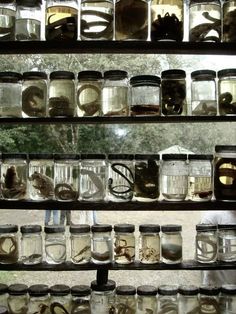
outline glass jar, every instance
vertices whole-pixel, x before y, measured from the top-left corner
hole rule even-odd
[[[213,183],[212,176],[213,178],[212,169],[212,165],[213,155],[204,155],[196,154],[198,155],[193,154],[188,156],[189,162],[188,188],[188,198],[192,201],[210,201],[212,197],[213,189]]]
[[[199,288],[193,285],[181,285],[178,290],[179,294],[178,303],[178,313],[184,314],[195,313],[200,313],[198,312],[199,308],[199,303],[198,298]]]
[[[48,104],[49,108],[49,117],[73,117],[75,114],[75,81],[74,83],[75,76],[73,72],[65,71],[55,71],[50,73],[49,96]]]
[[[102,82],[102,73],[98,71],[82,71],[78,73],[77,96],[77,116],[99,116],[101,112],[101,104]],[[94,0],[91,5],[95,4]],[[89,2],[88,0],[83,2]]]
[[[182,230],[182,226],[180,225],[164,225],[160,227],[162,232],[161,239],[161,250],[162,262],[166,264],[177,264],[182,262],[182,236],[181,234]]]
[[[6,224],[4,225],[0,225],[0,238],[1,242],[0,253],[0,264],[13,264],[17,262],[19,257],[19,251],[18,234],[17,236],[18,229],[18,225]]]
[[[3,153],[2,156],[3,161],[1,168],[1,181],[2,183],[1,190],[3,198],[7,200],[20,200],[26,198],[27,182],[27,154],[17,153],[10,154],[8,153]]]
[[[9,313],[7,307],[3,306],[0,305],[0,314],[8,314]]]
[[[196,227],[195,249],[195,257],[198,262],[203,263],[214,263],[217,259],[218,248],[217,239],[217,225],[211,224],[197,224]]]
[[[186,75],[185,71],[176,69],[172,70],[166,70],[161,73],[162,82],[161,97],[161,109],[162,115],[168,116],[169,115],[186,115],[187,111],[186,92],[186,83],[185,79]]]
[[[22,225],[20,229],[22,234],[21,239],[21,260],[23,264],[28,265],[32,265],[41,263],[43,258],[42,237],[41,233],[42,229],[43,228],[39,225]]]
[[[222,115],[235,115],[236,113],[236,69],[225,69],[218,71],[218,79],[219,77],[218,86],[218,94],[219,110],[219,114]]]
[[[236,183],[235,179],[236,171],[236,145],[227,146],[225,145],[217,145],[215,147],[214,170],[214,195],[217,200],[228,200],[232,201],[236,200]]]
[[[125,116],[129,115],[128,98],[128,74],[126,71],[116,70],[112,70],[104,72],[104,83],[102,91],[102,114],[105,116]]]
[[[221,286],[221,291],[219,299],[220,314],[231,314],[236,313],[236,285],[229,285],[225,284]]]
[[[92,250],[91,254],[92,258],[92,262],[96,264],[104,264],[111,263],[113,258],[112,240],[111,236],[112,226],[107,224],[96,224],[98,225],[94,225],[91,227],[92,235]]]
[[[91,282],[91,290],[92,288],[90,304],[91,306],[91,314],[106,314],[115,313],[115,294],[114,289],[115,291],[116,283],[112,280],[108,280],[106,284],[101,285],[95,280]]]
[[[92,1],[94,0],[81,0],[80,24],[80,36],[81,40],[113,40],[113,16],[114,6],[112,0]]]
[[[71,313],[71,308],[72,298],[70,292],[71,290],[69,286],[61,284],[57,284],[51,287],[50,288],[50,293],[51,297],[50,302],[50,312],[53,313]],[[59,311],[56,311],[56,309],[59,309]]]
[[[53,154],[35,154],[31,153],[29,156],[29,177],[28,181],[29,189],[29,198],[33,200],[48,200],[54,198],[54,167]]]
[[[80,200],[85,201],[102,201],[105,199],[106,191],[106,169],[107,167],[105,154],[81,154],[80,175]]]
[[[151,201],[156,201],[159,196],[159,162],[160,156],[157,154],[152,155],[144,154],[135,154],[135,169],[134,174],[135,172],[134,189],[134,199],[138,201],[144,202]]]
[[[72,287],[71,288],[72,301],[71,308],[71,313],[75,313],[74,314],[78,313],[85,314],[91,314],[90,305],[90,300],[91,290],[89,286],[85,285],[77,285]]]
[[[123,0],[115,0],[115,40],[148,40],[148,25],[149,19],[148,4],[148,0],[133,0],[129,1]]]
[[[160,285],[158,288],[158,309],[157,313],[167,313],[178,314],[178,301],[177,297],[178,291],[178,286],[172,285]]]
[[[160,234],[159,236],[160,229],[160,225],[154,224],[143,224],[139,226],[139,233],[140,231],[139,240],[139,259],[141,263],[146,264],[152,264],[159,263],[160,261]]]
[[[207,314],[211,313],[212,314],[216,314],[221,313],[219,307],[219,298],[220,288],[218,287],[210,286],[204,285],[206,286],[200,286],[199,290],[200,294],[199,300],[200,304],[200,308],[199,309],[201,314]]]
[[[78,0],[50,0],[46,1],[45,28],[45,36],[47,41],[58,40],[77,40],[78,34]]]
[[[223,22],[222,20],[223,26],[223,31],[222,38],[223,42],[236,42],[236,26],[235,22],[236,14],[236,1],[234,0],[227,0],[223,2],[223,8],[222,6],[223,12]]]
[[[54,183],[55,189],[54,187],[55,199],[58,201],[74,201],[78,199],[79,194],[78,189],[79,191],[79,161],[80,155],[76,154],[54,154]]]
[[[8,293],[8,285],[1,283],[0,284],[0,307],[6,307],[7,309],[8,303],[7,305]]]
[[[123,154],[108,154],[108,175],[107,196],[107,200],[115,202],[126,202],[132,200],[133,196],[134,186],[134,164],[133,160],[135,155]]]
[[[137,307],[136,314],[147,314],[145,313],[156,314],[157,312],[157,299],[156,297],[157,293],[157,289],[153,286],[149,285],[142,285],[137,288]]]
[[[14,0],[1,0],[0,3],[0,27],[2,30],[0,36],[0,41],[13,41],[15,38],[15,27],[16,7],[16,1]]]
[[[208,115],[213,116],[217,115],[217,107],[216,84],[215,80],[216,76],[216,72],[211,70],[199,70],[191,73],[191,80],[192,78],[191,87],[191,115],[195,116]]]
[[[136,288],[132,286],[128,285],[124,285],[122,286],[118,286],[116,289],[116,298],[115,305],[116,313],[123,313],[136,314],[136,297],[135,299],[136,292]]]
[[[47,117],[47,74],[44,72],[31,71],[33,72],[23,72],[22,99],[22,117]]]
[[[71,253],[71,259],[72,263],[77,264],[85,264],[89,262],[90,262],[91,256],[91,241],[90,230],[90,226],[85,224],[80,224],[82,225],[71,225],[70,227]]]
[[[15,36],[16,40],[21,41],[25,41],[40,40],[41,38],[41,10],[42,0],[17,0],[16,16],[15,27]]]
[[[49,306],[50,302],[49,292],[49,288],[47,285],[41,284],[36,284],[38,285],[33,285],[28,288],[28,292],[30,297],[28,305],[28,310],[27,314],[38,313],[42,312],[45,314],[50,314]]]
[[[20,73],[14,72],[8,72],[4,71],[6,72],[0,72],[0,117],[21,117],[22,115],[21,88],[22,90],[22,76]],[[0,9],[1,11],[1,6]]]
[[[121,264],[129,264],[135,261],[135,235],[134,237],[135,226],[132,224],[117,224],[115,225],[114,226],[114,233],[115,231],[114,240],[114,259],[116,263]]]
[[[235,262],[236,260],[236,252],[235,248],[236,244],[236,224],[227,224],[229,225],[223,224],[218,224],[218,259],[219,261],[228,262]]]
[[[160,77],[152,75],[140,75],[131,77],[130,81],[131,89],[131,116],[148,115],[146,116],[153,115],[160,115]]]
[[[57,225],[52,225],[50,226],[45,226],[44,231],[46,235],[45,236],[45,246],[46,262],[49,264],[60,264],[65,262],[66,260],[66,246],[65,227],[63,226]]]
[[[8,307],[10,314],[27,314],[28,308],[28,293],[27,295],[28,288],[26,285],[22,284],[13,284],[8,287],[9,298],[8,296]]]
[[[175,41],[179,42],[183,40],[183,17],[184,1],[180,0],[166,0],[162,1],[156,0],[152,0],[151,9],[151,40],[154,41],[166,40],[170,41]]]
[[[200,42],[204,41],[213,42],[221,42],[221,4],[220,0],[190,0],[189,9],[189,41],[194,42]]]
[[[164,200],[171,201],[182,201],[186,198],[188,190],[188,173],[187,154],[162,154],[161,177],[161,192]]]

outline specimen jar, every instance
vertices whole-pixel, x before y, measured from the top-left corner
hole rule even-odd
[[[17,262],[19,257],[19,251],[18,234],[17,236],[18,229],[18,225],[6,224],[4,225],[0,225],[0,241],[1,245],[0,250],[0,264],[13,264]]]
[[[102,91],[102,114],[105,116],[126,116],[129,114],[128,99],[128,74],[126,71],[116,70],[112,70],[104,72],[104,83]]]
[[[165,200],[172,201],[182,201],[186,198],[188,190],[188,173],[187,154],[162,154],[161,175],[161,190],[162,196]]]
[[[198,298],[199,288],[193,285],[181,285],[178,290],[179,295],[178,302],[178,313],[184,314],[193,313],[198,313],[199,303]]]
[[[58,40],[69,40],[76,41],[78,37],[78,0],[46,0],[45,25],[45,37],[47,41]]]
[[[28,300],[29,300],[27,292],[28,292],[28,288],[27,285],[23,284],[13,284],[8,287],[9,298],[8,296],[8,309],[10,314],[19,314],[19,313],[23,314],[27,314],[28,308]]]
[[[186,115],[187,111],[186,92],[186,81],[185,79],[186,75],[185,71],[177,69],[167,70],[161,73],[162,84],[161,91],[161,109],[162,115]]]
[[[28,310],[27,314],[36,313],[40,313],[40,311],[43,311],[43,313],[48,314],[50,314],[49,305],[50,305],[49,288],[47,285],[41,284],[36,284],[29,287],[28,290],[29,297]]]
[[[71,313],[74,314],[78,313],[87,314],[91,314],[90,306],[90,302],[91,290],[89,286],[85,285],[78,285],[71,287],[72,302],[71,305]]]
[[[162,262],[163,262],[167,264],[174,264],[181,263],[182,261],[182,236],[181,234],[182,230],[182,226],[180,225],[173,225],[169,224],[171,225],[162,225],[161,228],[162,233],[161,238],[161,250]]]
[[[235,178],[236,174],[236,145],[218,145],[215,146],[214,169],[214,195],[217,200],[226,200],[232,201],[236,200],[236,182]]]
[[[53,154],[35,153],[30,153],[29,156],[29,176],[28,180],[29,190],[29,198],[33,200],[48,200],[54,198],[54,165]]]
[[[224,1],[222,5],[224,6],[222,7],[223,13],[223,19],[222,24],[223,22],[223,28],[222,41],[225,42],[236,42],[236,1],[234,0],[227,0],[225,1]]]
[[[149,285],[142,285],[137,288],[137,307],[136,314],[142,314],[151,313],[156,314],[157,312],[157,288],[153,286]]]
[[[146,264],[154,264],[160,262],[160,234],[159,236],[160,230],[160,225],[156,224],[143,224],[139,226],[139,233],[140,231],[139,240],[139,259],[141,263]]]
[[[59,201],[74,201],[78,199],[79,193],[79,163],[80,155],[76,154],[54,154],[54,187],[55,199]]]
[[[20,200],[26,198],[27,182],[27,155],[23,153],[3,153],[2,155],[1,178],[2,185],[1,190],[3,198],[7,200]]]
[[[236,285],[225,284],[221,286],[219,299],[219,303],[220,309],[219,309],[221,314],[231,314],[236,313]]]
[[[79,224],[77,225],[71,225],[70,228],[71,251],[71,259],[72,263],[77,264],[85,264],[89,262],[91,258],[91,243],[90,226],[85,224]]]
[[[51,313],[67,313],[71,313],[71,308],[72,298],[70,292],[71,290],[69,286],[61,284],[57,284],[50,287],[50,296],[51,294],[50,303],[50,309]],[[57,310],[56,309],[61,309],[57,312]]]
[[[15,39],[19,41],[27,41],[40,40],[41,38],[41,10],[42,0],[17,0],[15,27]]]
[[[236,69],[224,69],[219,71],[218,72],[218,94],[219,110],[219,114],[222,115],[235,115],[236,113]]]
[[[7,307],[5,306],[1,306],[0,304],[0,314],[8,314],[9,313]]]
[[[221,313],[219,309],[219,298],[220,288],[218,287],[207,285],[202,285],[204,286],[200,286],[199,291],[200,292],[199,299],[199,312],[202,314],[210,314],[208,313],[216,314]]]
[[[82,71],[78,73],[77,94],[76,93],[77,101],[77,116],[99,116],[101,113],[101,104],[102,82],[102,73],[98,71]],[[92,5],[96,2],[91,2]]]
[[[48,226],[45,226],[44,230],[45,234],[45,246],[46,262],[50,264],[60,264],[65,262],[66,260],[66,242],[65,231],[65,227],[61,225],[52,225]]]
[[[49,112],[49,116],[54,117],[62,116],[67,117],[73,117],[75,114],[75,76],[73,72],[67,71],[55,71],[50,73],[49,91],[48,108]]]
[[[115,291],[116,283],[112,280],[108,280],[107,283],[101,284],[100,284],[95,280],[91,282],[91,289],[92,289],[90,302],[91,310],[91,314],[106,314],[115,313]]]
[[[9,72],[3,71],[5,72],[0,72],[0,117],[21,117],[22,115],[22,103],[21,99],[22,87],[22,76],[20,73],[14,72]]]
[[[212,167],[213,155],[192,154],[194,155],[188,155],[189,163],[188,188],[188,198],[192,201],[207,201],[211,200],[213,192],[213,171]]]
[[[1,283],[0,284],[0,306],[2,306],[7,307],[8,291],[8,285]]]
[[[96,201],[102,201],[105,199],[106,191],[106,168],[107,170],[106,155],[104,154],[81,154],[80,175],[80,200],[93,202]]]
[[[108,154],[108,171],[107,198],[109,201],[120,202],[126,202],[132,200],[133,196],[134,188],[134,155],[128,154]]]
[[[20,229],[22,234],[21,239],[21,260],[23,264],[30,265],[38,264],[42,262],[43,256],[43,250],[42,237],[41,233],[43,228],[39,225],[22,225]]]
[[[211,224],[197,224],[196,227],[195,249],[195,257],[198,262],[203,263],[214,263],[217,259],[218,250],[217,237],[217,225]]]
[[[15,27],[16,7],[16,1],[14,0],[1,0],[0,3],[0,27],[2,30],[0,36],[0,41],[13,41],[15,38]]]
[[[194,42],[201,42],[205,41],[210,42],[221,42],[221,0],[190,0],[189,7],[189,41]]]
[[[123,0],[115,0],[115,40],[148,40],[149,12],[148,0],[133,0],[129,1]]]
[[[81,0],[80,13],[80,40],[113,40],[113,27],[114,5],[112,0]]]
[[[113,258],[112,238],[111,236],[112,226],[108,224],[96,224],[98,225],[94,225],[91,227],[92,235],[92,250],[91,254],[92,258],[92,262],[96,264],[104,264],[111,263]]]
[[[236,260],[236,224],[218,224],[218,260],[226,262],[235,262]]]
[[[44,72],[33,71],[29,72],[23,72],[22,93],[22,117],[47,117],[47,74]]]
[[[216,84],[215,80],[216,76],[216,72],[212,70],[198,70],[191,73],[191,106],[190,113],[195,116],[204,115],[210,115],[212,116],[217,115],[217,105]]]
[[[158,296],[157,300],[158,308],[157,313],[167,313],[169,312],[174,314],[178,314],[178,297],[177,299],[178,291],[178,286],[174,285],[160,285],[158,288]]]
[[[135,229],[135,225],[131,224],[118,224],[114,225],[114,259],[116,263],[121,264],[129,264],[135,261],[135,238],[134,233]]]
[[[183,30],[184,0],[165,0],[161,1],[157,0],[152,0],[151,5],[151,40],[154,41],[166,40],[169,41],[177,41],[179,42],[183,40]]]
[[[115,304],[115,308],[117,313],[123,313],[136,314],[136,297],[135,299],[136,293],[136,289],[134,286],[128,285],[124,285],[120,286],[117,286],[116,291]]]

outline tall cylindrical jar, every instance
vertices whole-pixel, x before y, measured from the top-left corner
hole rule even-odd
[[[149,285],[142,285],[137,288],[137,307],[136,314],[156,313],[157,313],[157,296],[156,298],[157,292],[157,288],[153,286]]]
[[[0,284],[0,306],[3,306],[7,308],[8,291],[8,285],[1,283]]]
[[[136,314],[136,297],[135,299],[136,292],[136,288],[133,286],[127,285],[123,285],[121,286],[117,286],[116,291],[115,301],[115,305],[116,313],[123,313]]]
[[[85,224],[80,224],[82,225],[72,225],[70,226],[71,254],[70,253],[72,263],[77,264],[85,264],[89,262],[91,258],[91,241],[90,230],[90,226]]]
[[[108,224],[96,224],[98,225],[94,225],[91,227],[92,235],[92,254],[91,252],[92,258],[92,262],[96,264],[107,264],[112,262],[113,258],[112,238],[111,236],[112,226]]]
[[[8,296],[8,307],[10,314],[19,314],[17,313],[27,314],[28,308],[28,289],[27,285],[23,284],[13,284],[8,287],[9,298]]]
[[[159,236],[160,229],[160,225],[154,224],[143,224],[139,226],[139,233],[140,231],[139,240],[139,259],[141,263],[146,264],[154,264],[160,262],[160,234]]]
[[[50,314],[49,306],[50,302],[49,292],[49,288],[47,285],[41,284],[37,284],[30,286],[28,289],[29,297],[28,310],[27,314],[35,313],[39,313],[44,310],[44,313],[46,314]]]
[[[171,312],[177,314],[178,312],[178,297],[177,299],[178,292],[178,286],[172,285],[160,285],[158,288],[158,308],[157,313],[168,313],[169,309],[171,309]]]
[[[236,224],[218,224],[218,259],[219,261],[228,262],[235,262],[236,260],[236,252],[235,248],[236,244]]]
[[[235,24],[236,16],[236,1],[234,0],[227,0],[223,2],[223,22],[222,20],[223,26],[223,31],[222,38],[223,42],[236,42],[236,22]]]
[[[0,41],[13,41],[15,38],[15,28],[16,8],[16,1],[14,0],[1,0],[0,3],[0,13],[1,11],[0,18],[0,27],[2,30],[0,36]]]
[[[220,312],[222,314],[227,314],[236,313],[236,285],[233,285],[225,284],[221,286],[221,290],[219,298],[219,302]]]
[[[117,224],[115,225],[114,226],[114,233],[115,231],[114,240],[114,259],[116,263],[121,264],[129,264],[135,261],[135,235],[134,237],[135,226],[132,224]]]
[[[219,297],[220,289],[219,287],[204,285],[202,286],[200,286],[199,290],[200,294],[199,301],[199,310],[201,314],[210,314],[208,313],[216,314],[221,313],[219,309]]]
[[[62,313],[71,313],[71,308],[72,298],[70,293],[71,291],[70,287],[66,285],[62,284],[57,284],[50,287],[50,297],[51,295],[50,302],[50,309],[51,313],[57,313],[56,309],[59,307],[60,308]]]
[[[113,280],[109,280],[104,284],[99,284],[96,280],[91,282],[91,290],[92,288],[90,304],[91,304],[91,314],[106,314],[115,313],[115,290],[116,284]]]
[[[90,305],[91,290],[89,286],[85,285],[77,285],[72,287],[71,288],[72,301],[71,304],[71,313],[78,313],[91,314]]]
[[[168,264],[177,264],[182,262],[183,255],[182,240],[182,226],[180,225],[174,225],[168,224],[170,225],[162,225],[161,228],[162,233],[161,238],[161,252],[162,262]]]
[[[214,263],[217,259],[218,250],[217,239],[217,225],[211,224],[197,224],[196,227],[195,248],[195,257],[198,262],[203,263]]]
[[[178,313],[185,314],[194,313],[198,313],[199,305],[198,297],[199,289],[199,288],[193,285],[181,285],[178,290],[179,294],[178,303]]]
[[[219,71],[218,72],[218,93],[219,113],[221,115],[236,115],[236,69],[224,69]]]
[[[18,226],[16,225],[7,224],[5,225],[0,225],[0,239],[1,243],[0,250],[0,264],[13,264],[17,262],[19,257],[19,249],[18,236],[17,231],[18,233]]]
[[[61,264],[65,262],[66,260],[66,243],[65,228],[64,226],[56,225],[52,225],[48,226],[45,226],[44,230],[45,234],[45,248],[46,262],[49,264]]]

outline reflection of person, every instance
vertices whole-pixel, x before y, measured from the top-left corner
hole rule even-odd
[[[234,270],[216,270],[212,271],[203,271],[203,284],[209,284],[213,285],[220,286],[224,284],[236,284],[236,271]],[[210,211],[205,214],[202,218],[201,223],[212,224],[236,224],[236,211],[232,210],[233,211]]]
[[[61,210],[60,213],[60,224],[63,225],[64,225],[65,221],[66,218],[66,225],[70,225],[71,223],[71,211],[69,210]]]
[[[46,210],[45,213],[45,225],[48,225],[51,219],[51,215],[53,215],[53,223],[54,225],[58,225],[59,223],[59,215],[58,210]]]

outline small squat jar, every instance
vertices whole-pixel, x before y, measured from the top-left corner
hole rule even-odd
[[[134,262],[135,258],[135,235],[134,237],[135,226],[131,224],[118,224],[114,225],[114,233],[115,231],[114,240],[114,259],[116,263],[121,264],[129,264],[133,262]]]
[[[178,297],[177,299],[178,291],[178,286],[172,285],[160,285],[158,288],[158,309],[157,313],[168,313],[171,309],[171,313],[173,313],[177,314],[178,312]]]
[[[199,305],[198,297],[199,289],[198,287],[191,285],[181,285],[178,290],[179,295],[178,302],[178,313],[185,314],[194,313],[198,313]]]
[[[148,285],[142,285],[137,288],[137,307],[136,314],[143,314],[150,313],[154,314],[157,313],[157,299],[156,294],[157,296],[157,290],[154,286]]]
[[[115,291],[116,283],[112,280],[108,280],[107,283],[100,285],[96,280],[91,282],[91,289],[92,289],[90,302],[91,308],[91,314],[106,314],[115,313]]]
[[[236,313],[236,285],[225,284],[221,286],[221,292],[219,298],[220,313],[223,314],[227,314]]]
[[[55,226],[51,225],[52,226],[45,226],[44,231],[46,235],[45,236],[45,246],[46,262],[49,264],[61,264],[65,262],[66,260],[66,245],[65,228],[64,226],[56,225]]]
[[[0,36],[0,41],[13,41],[15,38],[15,28],[16,8],[16,1],[14,0],[1,0],[0,3],[0,13],[1,11],[0,18],[0,27],[2,30]]]
[[[128,285],[124,285],[122,286],[118,286],[116,289],[116,296],[115,305],[116,313],[123,313],[136,314],[136,297],[135,299],[136,292],[136,288],[132,286]]]
[[[72,298],[70,292],[71,290],[69,286],[61,284],[57,284],[51,287],[50,288],[50,297],[51,295],[50,302],[50,309],[51,313],[57,313],[56,309],[59,308],[60,308],[62,313],[71,313],[71,308]]]
[[[112,227],[111,225],[101,224],[96,224],[98,225],[94,225],[91,227],[92,235],[92,250],[91,254],[92,258],[92,262],[96,264],[106,264],[111,263],[113,258],[112,241],[111,235]]]
[[[75,313],[91,314],[90,306],[90,302],[91,290],[89,286],[85,285],[78,285],[71,287],[72,302],[71,303],[71,313]]]
[[[222,115],[236,115],[236,69],[225,69],[218,71],[218,94],[219,110],[219,114]]]
[[[218,287],[203,285],[205,286],[200,286],[199,291],[200,292],[199,303],[200,308],[199,309],[201,314],[210,314],[208,313],[216,314],[221,313],[219,307],[219,298],[220,288]]]
[[[44,309],[45,309],[44,313],[46,314],[50,314],[49,308],[50,300],[49,293],[49,289],[47,285],[41,284],[35,284],[37,285],[33,285],[28,288],[29,297],[28,310],[27,314],[38,313]]]
[[[227,224],[229,225],[218,224],[218,259],[219,261],[228,262],[235,262],[236,260],[236,252],[235,248],[236,244],[236,224]]]
[[[223,8],[222,6],[223,12],[223,33],[222,38],[223,42],[236,42],[236,25],[235,21],[236,15],[236,1],[234,0],[227,0],[223,2]]]
[[[85,224],[81,225],[71,225],[70,228],[71,251],[71,259],[72,263],[77,264],[85,264],[89,262],[90,262],[91,256],[91,241],[90,230],[90,226]]]
[[[0,284],[0,307],[2,306],[7,308],[8,291],[8,285],[1,283]]]
[[[161,250],[162,262],[166,264],[177,264],[182,262],[182,236],[181,234],[182,230],[182,226],[180,225],[164,225],[160,227],[162,232],[161,241]]]
[[[27,291],[28,293],[28,288],[26,285],[22,284],[13,284],[8,287],[9,298],[8,296],[8,308],[10,313],[13,314],[19,314],[19,313],[23,314],[27,314],[28,308],[28,298]]]
[[[139,233],[140,231],[139,240],[139,259],[141,263],[146,264],[155,264],[160,262],[160,234],[159,236],[160,229],[160,225],[154,224],[143,224],[139,226]]]

